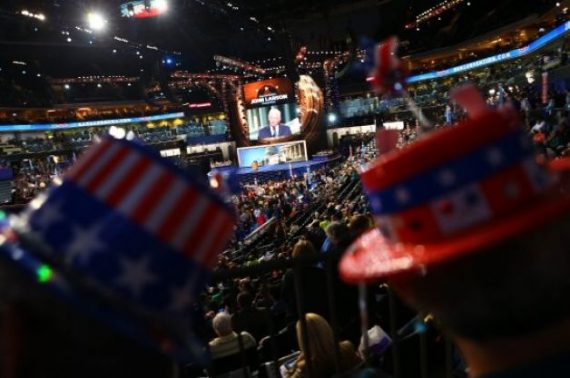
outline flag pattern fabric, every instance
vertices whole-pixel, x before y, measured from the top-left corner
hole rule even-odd
[[[184,353],[197,354],[196,340],[191,341],[188,332],[189,315],[195,307],[197,299],[217,261],[218,255],[233,235],[236,215],[232,208],[204,182],[183,172],[144,146],[128,141],[105,137],[85,152],[56,185],[52,186],[45,194],[32,201],[24,215],[14,221],[15,230],[22,240],[33,241],[22,248],[52,267],[57,276],[69,280],[69,285],[88,289],[91,296],[101,298],[119,312],[125,308],[127,313],[147,318],[149,324],[161,324],[152,334],[180,333],[171,336],[185,344],[178,349],[169,344],[169,349],[176,349],[180,360],[188,361]],[[122,331],[134,335],[133,326],[123,321]],[[4,248],[4,252],[13,257],[13,248]],[[82,302],[77,296],[72,302]],[[112,324],[122,323],[111,319]]]
[[[547,174],[539,167],[534,158],[534,152],[524,132],[515,131],[494,142],[462,156],[390,186],[375,190],[372,186],[366,189],[373,214],[388,238],[396,241],[415,242],[434,242],[474,226],[502,216],[549,189],[552,182]]]
[[[339,267],[342,278],[350,283],[367,282],[410,274],[426,274],[431,267],[464,256],[486,250],[491,246],[518,236],[570,212],[570,195],[563,189],[570,175],[570,163],[568,158],[560,162],[548,163],[538,160],[529,137],[524,131],[517,113],[507,106],[496,110],[484,107],[478,91],[471,86],[459,89],[454,94],[460,104],[466,108],[471,117],[454,126],[435,131],[404,149],[391,151],[383,155],[361,173],[361,180],[377,227],[367,232],[352,244],[342,258]]]
[[[372,77],[372,84],[374,88],[378,93],[391,95],[400,93],[405,90],[407,71],[396,54],[398,46],[398,37],[392,36],[377,45],[375,49],[375,65]]]

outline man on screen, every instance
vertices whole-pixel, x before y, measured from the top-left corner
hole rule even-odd
[[[259,130],[258,139],[264,139],[291,136],[292,134],[290,127],[286,125],[281,123],[282,120],[281,111],[276,108],[273,108],[269,111],[268,116],[269,126],[264,127]]]

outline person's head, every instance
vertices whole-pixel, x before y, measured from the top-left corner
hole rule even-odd
[[[451,334],[459,338],[476,342],[512,339],[520,339],[570,319],[570,302],[563,300],[570,291],[570,253],[568,255],[570,216],[563,220],[537,227],[532,231],[457,260],[428,269],[425,275],[393,279],[391,283],[406,301],[420,311],[432,313]]]
[[[230,335],[233,331],[231,317],[228,313],[222,312],[217,314],[214,318],[212,322],[212,326],[217,336],[222,337]]]
[[[307,355],[306,346],[308,346],[312,361],[317,363],[325,361],[330,361],[335,355],[335,341],[333,331],[328,322],[320,315],[312,313],[307,313],[305,316],[307,332],[307,340],[305,340],[302,328],[301,322],[297,320],[296,327],[296,332],[299,349],[303,355]]]
[[[276,108],[272,108],[269,112],[268,115],[268,119],[270,126],[274,127],[279,125],[281,122],[282,118],[280,110]]]
[[[242,310],[244,309],[248,309],[252,307],[253,299],[253,295],[249,292],[243,292],[239,294],[238,293],[237,300],[238,309]]]
[[[349,228],[350,233],[353,238],[358,237],[371,228],[370,218],[364,215],[355,215],[350,219]]]
[[[251,292],[252,290],[252,288],[251,279],[248,277],[244,278],[243,278],[238,281],[238,287],[240,292]]]
[[[327,236],[333,244],[337,245],[350,238],[350,233],[348,228],[345,224],[338,222],[333,222],[326,228],[326,234]]]
[[[297,242],[293,248],[292,255],[293,259],[299,259],[308,260],[319,257],[315,249],[313,245],[310,241],[301,239]]]
[[[341,222],[342,220],[342,214],[339,210],[339,209],[334,208],[331,215],[331,222]]]

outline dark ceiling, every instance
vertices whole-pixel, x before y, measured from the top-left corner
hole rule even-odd
[[[304,45],[314,50],[342,49],[349,34],[361,39],[378,40],[390,34],[401,34],[406,23],[413,19],[415,15],[441,1],[433,0],[169,0],[170,8],[166,15],[154,19],[140,20],[120,18],[119,11],[120,0],[1,0],[0,5],[0,59],[25,59],[39,62],[50,75],[63,76],[70,74],[131,74],[156,70],[164,56],[174,56],[182,68],[198,71],[214,67],[212,56],[218,54],[249,60],[284,56],[291,60],[297,48]],[[100,35],[89,35],[76,30],[74,26],[84,26],[84,15],[90,10],[96,10],[104,13],[109,19],[109,30]],[[47,21],[28,20],[15,13],[24,9],[46,13]],[[473,0],[481,8],[494,9],[496,2],[489,0]],[[117,41],[115,36],[126,39],[129,43]],[[148,45],[158,47],[159,51],[147,49]],[[533,2],[543,2],[551,0],[533,0]],[[510,4],[514,0],[504,0]]]

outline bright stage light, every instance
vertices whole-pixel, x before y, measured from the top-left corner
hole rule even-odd
[[[157,0],[153,2],[153,5],[159,13],[163,13],[167,11],[168,9],[168,1],[166,0]]]
[[[107,24],[107,20],[99,13],[94,12],[90,12],[87,16],[87,21],[88,27],[94,31],[98,32],[102,31],[106,28]]]
[[[126,137],[127,133],[125,129],[120,127],[112,126],[111,126],[109,130],[109,135],[117,139],[123,139]]]
[[[337,117],[336,114],[332,113],[329,113],[328,116],[328,122],[331,124],[335,123],[337,121]]]

